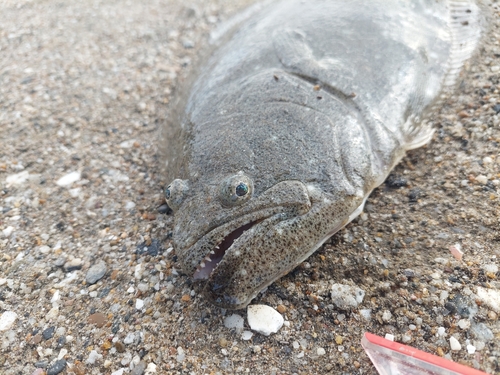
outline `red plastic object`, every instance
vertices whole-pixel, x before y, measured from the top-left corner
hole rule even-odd
[[[388,340],[379,336],[366,332],[360,342],[380,375],[487,375],[486,373],[445,359],[400,343]]]

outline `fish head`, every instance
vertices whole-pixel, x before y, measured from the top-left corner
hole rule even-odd
[[[175,212],[173,239],[176,253],[185,273],[204,284],[204,294],[216,306],[229,309],[243,308],[264,288],[293,269],[317,249],[324,241],[348,222],[349,216],[362,201],[359,196],[340,192],[336,195],[326,194],[313,185],[296,180],[287,180],[279,182],[257,195],[253,177],[242,171],[238,172],[212,184],[207,184],[196,189],[185,180],[174,180],[166,189],[167,202]]]

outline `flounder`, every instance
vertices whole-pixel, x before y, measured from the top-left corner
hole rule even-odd
[[[421,0],[403,1],[381,0],[285,0],[264,6],[226,34],[199,73],[176,116],[172,115],[166,127],[167,173],[171,184],[165,189],[166,201],[175,213],[173,239],[176,252],[185,272],[203,283],[206,296],[216,305],[231,309],[243,308],[264,288],[300,264],[330,237],[359,215],[370,192],[382,183],[408,150],[421,146],[432,138],[432,129],[425,121],[443,94],[452,87],[465,61],[474,51],[481,32],[479,7],[470,0]]]

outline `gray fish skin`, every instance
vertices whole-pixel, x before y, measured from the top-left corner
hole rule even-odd
[[[464,62],[473,52],[480,34],[478,7],[471,1],[417,0],[413,1],[285,0],[268,6],[247,20],[220,45],[203,68],[185,99],[184,110],[166,127],[167,173],[171,183],[166,190],[167,203],[175,212],[173,238],[175,249],[184,271],[205,283],[204,292],[215,305],[231,309],[243,308],[265,287],[294,268],[309,256],[327,239],[359,214],[369,193],[381,183],[408,150],[425,144],[433,134],[424,120],[443,93],[452,86]]]

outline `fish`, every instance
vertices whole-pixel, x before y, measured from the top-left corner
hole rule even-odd
[[[192,84],[181,94],[165,126],[166,176],[171,183],[164,190],[167,204],[174,212],[172,241],[183,271],[197,282],[208,300],[215,305],[227,309],[243,309],[265,288],[304,261],[328,239],[360,214],[370,193],[383,182],[408,151],[428,143],[434,135],[430,118],[446,95],[451,95],[463,66],[477,48],[483,27],[480,5],[471,0],[420,0],[404,1],[382,0],[287,0],[269,3],[252,12],[218,38],[212,53],[200,66]]]

